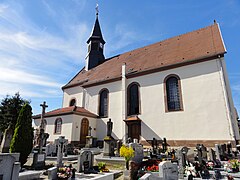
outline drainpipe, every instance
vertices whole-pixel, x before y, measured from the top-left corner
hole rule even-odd
[[[121,88],[122,93],[122,132],[123,140],[122,138],[123,143],[125,143],[127,139],[126,132],[127,134],[127,126],[125,122],[123,120],[125,120],[127,116],[126,115],[126,64],[125,62],[122,66],[122,90]]]

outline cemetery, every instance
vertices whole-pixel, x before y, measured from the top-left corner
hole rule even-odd
[[[90,128],[87,137],[89,139],[85,147],[76,150],[69,145],[68,141],[64,136],[60,136],[55,140],[53,144],[43,143],[48,141],[43,129],[39,131],[41,134],[38,140],[39,146],[35,147],[29,158],[32,163],[29,168],[22,168],[19,159],[19,153],[0,153],[0,179],[6,180],[13,179],[36,179],[40,178],[47,179],[119,179],[127,179],[154,180],[161,179],[165,180],[186,179],[227,179],[240,178],[240,155],[238,146],[233,148],[231,143],[221,144],[216,144],[215,147],[206,147],[202,144],[196,144],[196,148],[189,148],[185,146],[181,147],[170,147],[165,137],[161,142],[154,137],[151,142],[151,147],[145,147],[139,143],[137,139],[133,139],[129,138],[125,144],[119,140],[115,140],[112,136],[112,130],[113,124],[110,118],[107,124],[107,133],[104,142],[104,147],[95,147],[91,138],[91,130]],[[45,103],[43,103],[43,117]],[[47,164],[52,161],[51,165]]]

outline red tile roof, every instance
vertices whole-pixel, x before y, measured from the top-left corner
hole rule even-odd
[[[68,83],[63,87],[63,89],[79,85],[82,86],[89,86],[100,83],[106,83],[112,80],[121,80],[121,68],[124,63],[126,63],[126,73],[127,77],[134,74],[139,75],[144,72],[152,73],[154,69],[163,70],[176,67],[176,65],[180,66],[185,65],[192,63],[202,62],[204,58],[204,60],[208,60],[212,57],[216,57],[219,55],[223,55],[226,51],[222,39],[220,31],[218,24],[213,24],[213,25],[188,33],[171,38],[157,43],[153,44],[118,55],[109,59],[102,64],[88,71],[85,71],[84,68]]]
[[[44,117],[49,117],[63,115],[74,114],[90,117],[95,117],[93,118],[99,117],[95,114],[94,114],[87,110],[81,107],[74,106],[70,106],[70,107],[61,108],[50,111],[46,113]],[[40,114],[33,116],[33,119],[37,119],[41,118],[41,114]]]

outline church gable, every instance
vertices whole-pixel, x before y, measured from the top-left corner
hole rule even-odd
[[[103,63],[87,71],[83,69],[67,84],[62,88],[64,89],[76,86],[78,85],[87,87],[88,86],[119,80],[121,79],[121,69],[123,64],[126,63],[126,77],[137,76],[144,74],[164,70],[189,64],[201,62],[221,56],[226,52],[222,39],[220,31],[218,24],[213,24],[213,25],[188,33],[178,36],[141,48],[116,56],[108,59]]]

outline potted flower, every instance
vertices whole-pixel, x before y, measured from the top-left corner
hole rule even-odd
[[[229,163],[232,170],[232,172],[239,172],[239,169],[240,163],[238,159],[231,159],[233,160],[229,160]]]
[[[132,147],[128,147],[124,145],[122,145],[120,149],[120,156],[125,158],[126,164],[126,169],[129,170],[129,162],[132,157],[134,157],[134,151]]]
[[[67,180],[71,178],[74,170],[73,169],[71,166],[66,166],[62,167],[59,167],[58,169],[57,176],[59,180]]]
[[[106,163],[104,162],[98,162],[98,170],[101,172],[109,172],[109,170],[110,169],[106,168]]]

